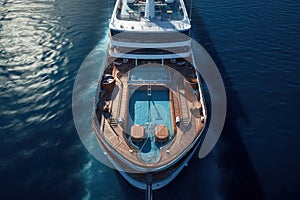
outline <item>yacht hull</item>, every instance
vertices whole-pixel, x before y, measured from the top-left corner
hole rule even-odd
[[[151,181],[153,191],[154,190],[161,189],[167,185],[176,178],[176,177],[184,168],[184,167],[188,166],[188,163],[193,156],[197,151],[201,143],[202,139],[202,132],[197,139],[196,143],[194,145],[191,149],[186,155],[171,166],[167,168],[160,172],[155,171],[157,177],[158,176],[162,176],[165,178],[155,181]],[[99,132],[98,131],[97,126],[95,121],[93,119],[93,127],[97,137],[98,142],[104,153],[107,157],[109,161],[112,165],[122,176],[126,181],[135,187],[142,190],[146,190],[147,188],[147,180],[142,181],[137,179],[132,176],[132,173],[127,172],[123,167],[124,167],[124,163],[120,164],[121,160],[116,159],[116,157],[113,153],[113,149],[112,149],[107,145],[105,143],[101,137]],[[143,176],[145,177],[150,174],[154,172],[151,171],[147,171],[149,172],[137,172],[138,176]],[[170,174],[169,171],[173,171]],[[126,166],[127,170],[129,169]]]

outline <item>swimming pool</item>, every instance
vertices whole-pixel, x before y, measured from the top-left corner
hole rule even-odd
[[[154,129],[156,125],[164,125],[168,127],[169,133],[169,138],[171,138],[173,134],[172,125],[172,121],[170,109],[169,92],[167,88],[157,90],[154,86],[151,90],[151,95],[148,95],[148,89],[139,89],[134,91],[130,98],[129,105],[129,113],[132,120],[134,124],[144,125],[146,135],[146,139],[144,143],[140,144],[140,153],[141,159],[147,162],[151,163],[156,162],[160,155],[159,150],[162,144],[155,143],[154,137]]]
[[[163,124],[167,126],[170,133],[172,136],[171,114],[170,110],[169,91],[168,89],[162,90],[158,90],[152,89],[150,97],[147,90],[137,90],[131,95],[129,103],[129,113],[131,118],[135,124],[145,125],[150,122],[156,125]]]

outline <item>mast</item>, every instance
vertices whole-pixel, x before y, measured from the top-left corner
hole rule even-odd
[[[150,19],[155,17],[155,9],[154,0],[146,0],[145,11],[145,18]]]

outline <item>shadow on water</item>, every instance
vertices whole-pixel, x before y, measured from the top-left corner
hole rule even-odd
[[[223,131],[220,139],[213,153],[215,156],[217,168],[219,169],[219,177],[220,181],[219,190],[220,196],[226,199],[264,199],[264,195],[257,175],[246,148],[237,125],[238,121],[242,119],[245,124],[250,126],[250,121],[234,88],[226,71],[226,67],[224,66],[212,39],[211,39],[199,12],[193,9],[192,24],[193,29],[192,33],[192,37],[202,45],[208,52],[218,67],[223,79],[225,85],[227,96],[227,115]],[[195,196],[203,191],[199,188],[199,190],[190,191],[195,192]],[[202,159],[198,165],[204,165],[205,159]],[[199,184],[198,187],[203,187]],[[201,170],[204,167],[200,167]]]

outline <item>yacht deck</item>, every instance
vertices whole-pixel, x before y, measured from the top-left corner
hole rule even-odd
[[[132,68],[131,62],[113,66],[111,72],[116,80],[116,85],[111,95],[110,95],[103,99],[109,102],[110,108],[110,115],[108,116],[101,112],[97,113],[100,120],[100,126],[103,130],[101,134],[107,143],[121,155],[121,156],[135,165],[146,168],[156,168],[164,166],[175,160],[184,152],[191,147],[191,145],[199,135],[204,127],[205,119],[202,115],[203,106],[191,92],[187,91],[185,85],[186,83],[181,74],[172,73],[172,80],[178,80],[176,81],[172,81],[169,86],[170,92],[171,111],[174,116],[178,116],[181,120],[178,126],[173,122],[174,135],[168,143],[159,150],[159,157],[157,162],[145,162],[141,160],[139,150],[132,145],[125,136],[125,134],[131,127],[126,127],[127,121],[122,127],[116,118],[128,119],[128,97],[129,89],[127,71]],[[191,76],[193,72],[189,67],[186,67],[173,63],[174,69],[178,68],[185,77]]]
[[[179,0],[175,0],[172,4],[168,4],[164,1],[160,0],[156,0],[155,3],[155,16],[153,20],[165,21],[174,20],[182,20],[184,16],[183,9],[181,5]],[[141,21],[145,20],[144,16],[145,12],[145,8],[146,0],[141,0],[135,1],[132,3],[127,3],[127,0],[122,0],[119,7],[118,6],[117,18],[121,20],[140,21]]]
[[[156,31],[175,30],[180,31],[184,31],[189,30],[191,26],[185,6],[182,0],[175,0],[171,3],[168,3],[164,0],[153,0],[154,4],[153,10],[151,10],[151,15],[150,17],[145,14],[149,12],[146,9],[147,0],[139,0],[133,1],[123,0],[119,0],[117,6],[114,11],[110,24],[110,28],[116,30],[121,31],[125,30],[132,31],[149,31],[151,32]]]

